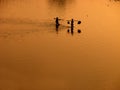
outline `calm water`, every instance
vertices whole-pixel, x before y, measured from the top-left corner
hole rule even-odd
[[[0,0],[0,90],[120,90],[120,0],[58,0]],[[83,21],[80,25],[75,24],[74,33],[67,32],[69,26],[65,21],[72,18]],[[58,16],[63,19],[60,23],[63,24],[56,30],[53,17]],[[83,32],[77,33],[78,28]]]

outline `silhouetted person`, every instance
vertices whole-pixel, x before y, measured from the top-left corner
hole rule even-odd
[[[57,17],[53,19],[55,19],[56,26],[57,24],[59,26],[60,25],[59,21],[62,20]]]
[[[56,25],[59,25],[59,19],[60,18],[56,17]]]
[[[57,16],[56,18],[53,19],[55,19],[56,31],[58,34],[58,30],[60,23],[58,22],[62,19],[59,19]]]
[[[72,18],[71,23],[71,33],[73,36],[74,30],[74,20]]]
[[[71,23],[71,28],[75,27],[74,26],[74,20],[72,18]]]
[[[58,30],[60,23],[58,22],[62,19],[59,19],[57,16],[56,18],[53,19],[55,19],[56,27],[56,31],[58,34]]]

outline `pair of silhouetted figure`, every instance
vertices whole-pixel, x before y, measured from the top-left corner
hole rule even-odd
[[[62,19],[60,19],[58,17],[54,18],[55,20],[56,26],[59,26],[60,25],[59,21]],[[74,19],[71,19],[71,28],[75,27],[74,26]]]
[[[71,27],[74,27],[74,21],[78,21],[77,25],[78,24],[81,24],[81,21],[76,20],[72,19],[71,20],[67,20],[69,25],[71,22]],[[55,19],[54,17],[56,25],[60,25],[59,21],[63,19],[59,19],[57,16]],[[70,22],[69,23],[69,21],[70,21]]]

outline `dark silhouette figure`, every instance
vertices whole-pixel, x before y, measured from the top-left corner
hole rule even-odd
[[[74,26],[74,19],[72,19],[71,22],[71,28],[75,27]]]
[[[60,25],[59,21],[62,20],[57,17],[53,19],[55,19],[55,21],[56,31],[58,34],[58,29]]]
[[[60,25],[59,21],[62,20],[57,17],[53,19],[55,19],[56,26],[57,24],[59,26]]]
[[[56,25],[60,25],[59,22],[59,18],[57,16],[55,21],[56,23]]]
[[[72,19],[71,22],[71,33],[73,36],[74,30],[74,19]]]

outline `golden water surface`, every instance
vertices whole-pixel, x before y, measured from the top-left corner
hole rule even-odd
[[[120,90],[120,0],[0,0],[0,90]],[[75,21],[75,27],[73,33],[67,31],[69,27],[66,20],[70,20],[73,18],[76,20],[81,20],[82,23],[79,25]],[[57,30],[55,27],[54,18],[58,16],[63,20],[60,21],[61,25]],[[80,28],[81,33],[76,32]]]

